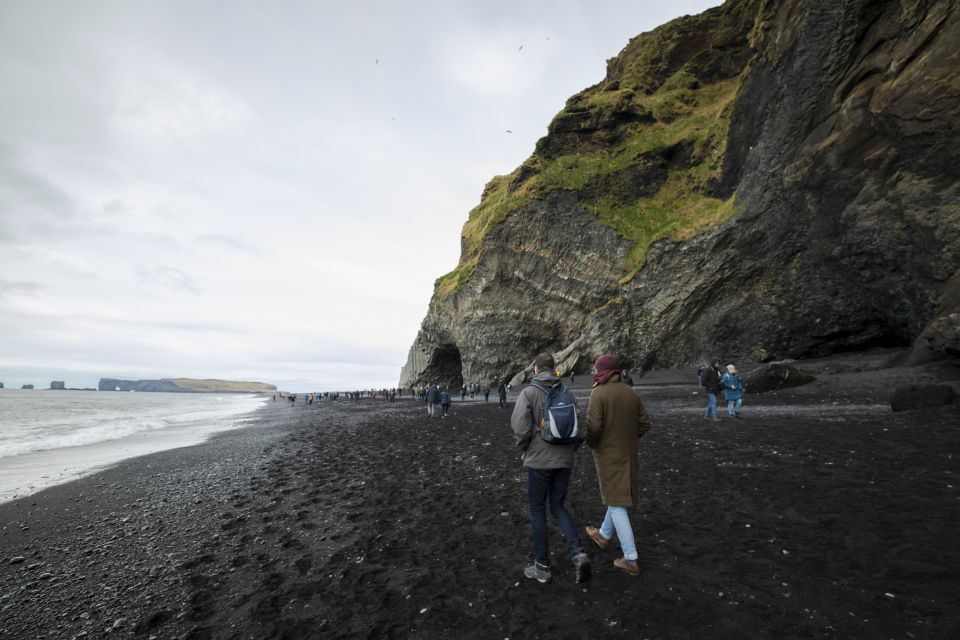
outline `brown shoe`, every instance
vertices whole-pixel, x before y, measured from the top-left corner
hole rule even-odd
[[[598,529],[594,527],[588,526],[584,529],[588,537],[595,542],[597,546],[603,550],[607,549],[610,543],[609,539],[603,537]]]
[[[613,565],[630,575],[635,577],[640,575],[640,568],[638,562],[625,559],[623,556],[613,561]]]

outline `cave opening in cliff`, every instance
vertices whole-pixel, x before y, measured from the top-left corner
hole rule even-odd
[[[428,382],[434,382],[454,388],[458,388],[463,385],[462,362],[460,351],[457,345],[450,343],[438,345],[431,358],[428,366],[424,372],[424,380]]]

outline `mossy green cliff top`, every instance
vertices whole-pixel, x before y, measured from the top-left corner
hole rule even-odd
[[[572,97],[549,125],[548,134],[538,142],[534,154],[511,174],[493,178],[485,188],[480,204],[471,211],[462,233],[463,252],[457,268],[437,280],[437,293],[442,296],[457,292],[473,275],[491,229],[510,215],[555,190],[573,191],[582,206],[596,215],[600,221],[635,243],[623,266],[623,282],[629,281],[642,268],[649,245],[662,237],[681,241],[734,215],[735,195],[721,180],[731,108],[752,51],[748,39],[759,27],[766,2],[748,0],[729,3],[699,15],[680,18],[632,40],[617,57],[609,61],[605,80]]]

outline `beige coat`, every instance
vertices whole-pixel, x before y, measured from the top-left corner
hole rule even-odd
[[[614,376],[610,381],[593,389],[588,404],[586,442],[592,448],[602,500],[605,505],[631,507],[636,505],[638,497],[638,440],[651,428],[651,420],[637,394],[628,386],[619,382],[619,376]]]

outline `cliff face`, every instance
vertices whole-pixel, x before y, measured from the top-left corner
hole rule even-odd
[[[98,391],[174,392],[189,393],[211,392],[224,393],[268,393],[276,391],[276,386],[257,382],[244,382],[209,379],[191,379],[185,378],[150,380],[126,380],[103,378],[99,380]]]
[[[439,280],[426,317],[401,374],[401,385],[433,378],[449,382],[508,379],[524,368],[538,351],[568,349],[565,366],[582,372],[598,354],[612,350],[630,364],[686,366],[714,354],[763,360],[821,355],[854,348],[911,344],[932,317],[946,282],[960,266],[960,11],[950,0],[854,0],[846,2],[730,0],[722,7],[676,21],[633,39],[609,65],[605,81],[572,97],[521,168],[492,180],[464,228],[460,266]]]

